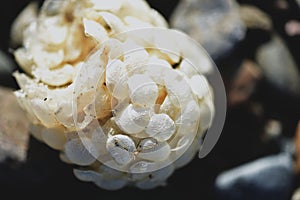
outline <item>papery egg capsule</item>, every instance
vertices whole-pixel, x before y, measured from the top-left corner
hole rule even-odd
[[[121,179],[115,179],[111,180],[107,179],[103,176],[103,174],[90,170],[83,171],[83,170],[74,169],[74,174],[78,179],[83,181],[92,182],[99,187],[100,187],[107,190],[118,190],[122,188],[127,185],[127,180]]]
[[[171,152],[171,149],[168,143],[164,142],[163,143],[159,143],[154,139],[150,138],[146,138],[140,142],[137,149],[139,153],[138,154],[137,156],[140,158],[151,161],[161,161],[167,159]]]
[[[107,151],[109,152],[111,156],[118,164],[122,165],[126,165],[131,162],[134,158],[134,153],[136,152],[136,148],[135,144],[133,140],[127,136],[123,135],[116,135],[109,137],[106,144]]]
[[[128,84],[131,101],[135,104],[141,106],[150,107],[154,105],[157,99],[158,95],[158,87],[156,84],[148,75],[144,74],[137,74],[135,75],[134,75],[128,79]]]
[[[145,131],[150,137],[153,137],[159,141],[165,141],[171,138],[172,136],[175,132],[176,131],[176,127],[174,122],[168,115],[164,114],[156,114],[152,116],[149,123],[146,128]]]
[[[96,158],[91,154],[96,154],[94,153],[90,152],[95,150],[91,143],[90,139],[81,137],[83,138],[78,138],[69,140],[66,144],[65,147],[65,153],[67,158],[74,163],[78,165],[85,166],[87,166],[91,164],[96,161]],[[85,144],[83,144],[82,140],[85,140]]]
[[[159,186],[163,186],[167,183],[165,181],[172,175],[175,169],[173,165],[169,165],[161,169],[153,171],[152,172],[148,174],[147,178],[143,180],[136,183],[136,185],[138,188],[145,189],[152,189]]]
[[[148,109],[144,108],[135,108],[131,103],[123,112],[121,115],[116,117],[116,123],[122,131],[123,130],[125,133],[130,134],[136,134],[143,131],[147,125],[150,119],[150,113]]]

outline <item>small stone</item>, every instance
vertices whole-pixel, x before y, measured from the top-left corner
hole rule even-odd
[[[288,47],[287,47],[279,36],[274,35],[271,41],[265,44],[259,48],[256,54],[256,59],[259,65],[262,69],[267,80],[271,83],[276,87],[287,93],[294,95],[300,95],[300,73],[294,59],[289,51]]]
[[[239,9],[240,15],[242,20],[249,30],[250,29],[260,29],[268,31],[271,31],[273,26],[271,18],[268,15],[258,8],[254,6],[248,5],[241,5]]]
[[[242,40],[245,36],[245,27],[239,15],[237,3],[233,0],[194,0],[184,1],[182,0],[174,12],[171,18],[171,27],[179,29],[185,32],[201,44],[213,58],[221,57],[235,46],[235,44]]]
[[[19,106],[16,98],[11,90],[0,87],[0,102],[1,106],[0,121],[0,162],[4,161],[7,157],[21,162],[24,162],[26,159],[29,137],[29,125],[30,123],[22,109]]]

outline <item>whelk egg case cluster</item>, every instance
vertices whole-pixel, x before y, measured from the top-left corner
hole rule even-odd
[[[60,156],[63,161],[78,166],[74,170],[75,176],[82,181],[93,182],[99,187],[110,190],[116,190],[128,185],[132,185],[144,189],[150,189],[164,184],[174,170],[187,164],[199,150],[199,142],[206,130],[210,127],[214,114],[213,92],[205,75],[211,72],[213,64],[205,52],[184,34],[167,28],[165,20],[142,0],[77,0],[53,1],[49,0],[44,3],[36,21],[30,23],[24,31],[22,47],[15,51],[16,60],[25,73],[14,73],[20,87],[15,93],[21,106],[27,113],[32,122],[31,133],[38,139],[53,148],[61,152]]]

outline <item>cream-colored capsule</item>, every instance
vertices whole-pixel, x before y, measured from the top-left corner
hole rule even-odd
[[[109,137],[106,144],[107,151],[108,151],[113,159],[120,165],[126,165],[131,162],[134,158],[134,153],[136,152],[136,148],[135,144],[133,140],[127,136],[123,135],[115,135],[110,137]]]
[[[73,79],[74,69],[71,65],[66,64],[61,68],[53,70],[50,70],[46,68],[37,68],[33,70],[32,74],[38,79],[42,81],[42,82],[51,86],[62,86],[67,84],[68,83],[72,82]]]
[[[158,87],[154,81],[147,75],[143,74],[137,74],[135,75],[134,75],[128,79],[128,85],[130,97],[131,101],[135,104],[141,106],[150,107],[154,105],[158,96]]]
[[[123,130],[125,133],[130,134],[136,134],[143,131],[147,125],[150,119],[150,113],[148,109],[142,108],[135,108],[131,103],[123,112],[121,115],[116,117],[116,123],[122,131]]]
[[[121,31],[125,30],[125,26],[123,22],[115,15],[111,13],[107,12],[99,12],[98,14],[100,15],[105,23],[109,28],[109,34],[113,34],[123,32]]]
[[[178,132],[179,135],[184,135],[189,131],[194,131],[196,135],[196,133],[199,125],[201,115],[200,114],[200,110],[198,104],[195,100],[191,100],[186,106],[181,113],[181,115],[177,118],[176,123],[179,127]]]
[[[103,42],[108,39],[107,33],[104,27],[102,26],[98,23],[92,20],[89,20],[85,18],[86,19],[83,19],[84,30],[86,35],[91,37],[93,38],[100,43]]]
[[[209,85],[207,79],[202,75],[193,75],[188,81],[189,85],[190,85],[193,92],[199,99],[202,99],[209,91]]]
[[[137,149],[139,153],[138,152],[138,157],[146,160],[158,162],[156,161],[162,161],[168,158],[171,152],[171,149],[167,142],[160,143],[154,139],[152,138],[146,138],[140,142]]]
[[[151,137],[153,137],[159,141],[165,141],[171,138],[174,133],[175,133],[176,129],[175,123],[174,122],[168,115],[164,114],[156,114],[151,117],[150,121],[145,130],[147,134]]]
[[[89,138],[85,138],[81,137],[83,138],[78,138],[72,139],[67,142],[65,146],[65,151],[66,157],[73,163],[82,166],[87,166],[91,164],[96,161],[96,157],[92,155],[96,155],[95,149],[90,139]],[[85,144],[82,143],[84,142]]]
[[[115,86],[119,87],[123,87],[121,88],[124,89],[127,87],[125,83],[127,79],[127,75],[126,66],[121,60],[117,59],[110,60],[106,68],[106,84],[109,89],[113,92],[115,88]],[[119,96],[118,94],[117,96]]]
[[[74,174],[79,180],[88,182],[92,182],[99,187],[104,189],[114,191],[114,190],[118,190],[122,188],[127,185],[127,180],[123,179],[106,179],[103,174],[90,170],[85,171],[76,169],[74,169]]]

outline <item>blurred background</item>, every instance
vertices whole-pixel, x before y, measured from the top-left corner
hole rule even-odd
[[[226,199],[259,199],[254,196],[234,196],[238,193],[245,193],[255,191],[268,194],[271,199],[295,199],[297,189],[300,185],[297,172],[300,168],[297,164],[297,150],[296,129],[300,116],[300,2],[295,0],[242,0],[236,1],[214,0],[148,0],[149,4],[164,15],[170,23],[170,27],[183,30],[204,46],[213,59],[222,75],[226,89],[228,101],[228,108],[225,126],[220,139],[211,153],[204,159],[195,158],[192,162],[183,168],[175,171],[169,180],[167,186],[148,191],[143,191],[132,188],[128,188],[115,192],[105,191],[91,184],[81,182],[73,176],[72,167],[60,161],[59,153],[30,137],[26,162],[22,163],[10,160],[0,163],[0,195],[8,194],[12,199],[20,194],[24,197],[38,197],[38,193],[42,193],[48,196],[58,197],[65,196],[71,198],[75,197],[102,198],[125,198],[154,199],[163,196],[179,199],[192,197],[205,200]],[[1,54],[0,61],[0,85],[14,89],[18,88],[10,72],[17,69],[11,54],[10,29],[14,20],[30,1],[26,0],[10,0],[0,7],[0,20],[1,24],[0,43]],[[260,159],[283,154],[288,156],[286,163],[284,159],[276,160],[265,160],[271,164],[256,168],[257,173],[246,174],[252,167],[245,168],[241,176],[245,182],[231,184],[228,180],[235,179],[239,180],[237,171],[234,178],[227,172],[240,166],[245,166]],[[283,171],[272,169],[277,165],[284,165]],[[275,184],[264,188],[266,179]],[[264,170],[268,172],[274,172],[264,178]],[[223,179],[217,179],[224,173]],[[248,175],[254,180],[247,180]],[[13,68],[6,69],[7,64]],[[282,184],[276,185],[276,180]]]

